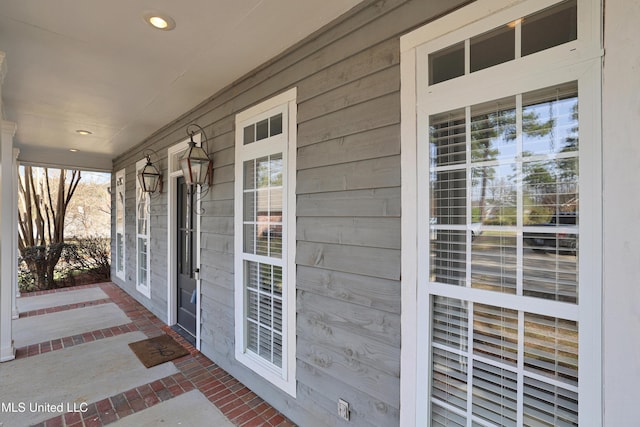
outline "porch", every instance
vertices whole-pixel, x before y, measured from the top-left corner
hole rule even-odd
[[[212,362],[145,308],[114,284],[104,283],[34,293],[17,299],[21,318],[14,320],[16,359],[0,365],[0,400],[4,405],[0,413],[0,424],[5,427],[34,425],[49,426],[155,425],[159,422],[187,425],[248,426],[289,426],[293,424],[236,379]],[[169,334],[191,353],[187,356],[146,369],[126,344],[165,333]]]

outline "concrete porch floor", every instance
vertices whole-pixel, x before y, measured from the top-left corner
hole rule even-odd
[[[17,348],[15,360],[0,364],[0,427],[100,426],[110,424],[117,427],[166,425],[185,426],[295,426],[290,421],[242,384],[200,353],[190,344],[112,282],[22,295],[19,301],[20,318],[14,321],[13,333]],[[168,333],[189,350],[190,355],[146,369],[130,349],[128,343],[163,334]]]

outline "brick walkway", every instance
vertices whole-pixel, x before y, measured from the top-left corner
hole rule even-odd
[[[141,331],[151,338],[165,333],[171,336],[188,350],[190,354],[173,361],[179,373],[115,394],[108,398],[89,404],[85,412],[73,412],[58,416],[36,425],[38,427],[83,427],[102,426],[192,390],[197,389],[225,415],[233,424],[244,427],[269,426],[289,427],[295,425],[241,383],[199,352],[182,337],[172,330],[145,308],[114,284],[105,283],[26,294],[22,298],[49,293],[95,287],[100,287],[110,298],[82,303],[78,303],[21,313],[20,317],[32,316],[113,302],[128,316],[131,322],[126,324],[53,340],[16,349],[16,360],[134,331]]]

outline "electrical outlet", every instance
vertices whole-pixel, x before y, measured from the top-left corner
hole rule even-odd
[[[345,401],[342,399],[338,399],[338,415],[345,420],[349,421],[350,417],[349,403]]]

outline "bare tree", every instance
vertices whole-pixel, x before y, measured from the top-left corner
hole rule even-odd
[[[54,283],[54,269],[62,254],[64,239],[64,225],[67,208],[81,178],[80,171],[59,170],[58,178],[50,177],[48,168],[43,168],[43,174],[35,173],[31,166],[24,166],[23,175],[19,174],[19,238],[18,244],[20,253],[35,278],[36,286],[41,289],[50,288]]]

